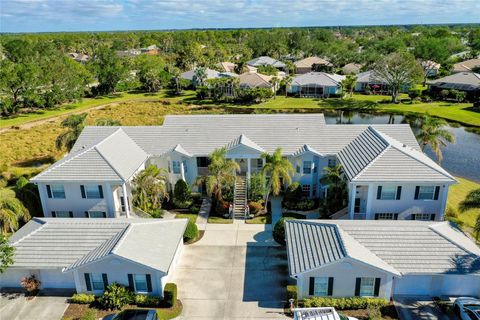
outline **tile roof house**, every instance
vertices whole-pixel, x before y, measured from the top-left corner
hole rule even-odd
[[[478,59],[473,59],[467,60],[457,63],[453,65],[453,71],[454,73],[465,72],[479,72],[480,66],[480,58],[476,58]]]
[[[435,62],[430,60],[422,60],[420,64],[424,70],[426,74],[427,77],[435,77],[438,73],[441,66],[441,64]]]
[[[388,300],[395,295],[426,295],[431,296],[480,295],[480,248],[458,229],[446,222],[410,221],[392,221],[324,220],[292,220],[285,223],[289,272],[292,277],[296,279],[299,290],[299,297],[316,296],[371,296],[384,298]]]
[[[270,80],[274,77],[272,76],[264,75],[259,73],[255,73],[248,72],[241,74],[239,77],[240,83],[240,87],[243,88],[265,88],[274,90],[272,83],[270,83]]]
[[[180,78],[187,80],[188,80],[194,85],[195,85],[197,80],[196,77],[196,70],[198,69],[194,69],[187,71],[180,74]],[[205,71],[206,75],[206,79],[204,80],[220,78],[221,77],[220,72],[217,71],[212,69],[206,68]]]
[[[361,64],[353,63],[349,63],[342,67],[342,72],[344,75],[351,74],[356,74],[360,73],[361,69],[364,66]]]
[[[437,79],[427,82],[430,87],[441,90],[446,89],[454,89],[464,91],[469,91],[474,92],[480,90],[480,74],[472,72],[460,72],[441,78]]]
[[[187,223],[187,219],[177,219],[166,221],[151,219],[88,219],[34,218],[10,238],[11,245],[15,248],[14,263],[5,273],[0,275],[0,288],[20,287],[20,278],[34,274],[42,283],[42,288],[63,288],[74,289],[78,292],[84,292],[100,294],[109,283],[115,282],[129,286],[134,291],[148,294],[163,295],[163,289],[180,256],[183,246],[183,234]]]
[[[333,67],[333,65],[328,61],[324,59],[314,56],[310,57],[308,57],[294,62],[295,67],[297,75],[298,74],[303,74],[308,73],[314,71],[320,71],[319,68],[328,67]]]
[[[411,129],[408,124],[370,125],[327,125],[322,114],[238,114],[234,115],[167,115],[162,126],[108,127],[86,126],[68,155],[32,179],[38,185],[44,216],[65,217],[121,217],[135,215],[131,203],[131,178],[146,166],[153,165],[166,170],[169,189],[181,178],[192,186],[197,176],[208,174],[208,155],[216,149],[226,147],[227,157],[238,162],[240,166],[239,175],[245,175],[247,179],[263,167],[263,152],[273,153],[276,148],[282,148],[283,153],[290,161],[295,169],[292,179],[301,185],[306,197],[313,198],[324,197],[328,186],[319,182],[327,167],[339,163],[343,166],[348,183],[349,199],[348,204],[341,216],[348,219],[425,219],[443,220],[449,185],[456,183],[454,178],[422,152]]]
[[[341,93],[342,88],[341,83],[346,77],[342,75],[333,74],[329,74],[324,72],[309,72],[304,74],[294,77],[288,90],[289,93],[303,97],[328,97],[331,95],[336,95]]]
[[[247,62],[247,65],[253,67],[257,68],[260,66],[272,66],[278,69],[284,69],[286,66],[283,62],[267,56],[261,56],[257,58],[255,58]]]

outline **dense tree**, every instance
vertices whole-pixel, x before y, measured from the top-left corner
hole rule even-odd
[[[138,71],[138,77],[143,89],[149,92],[155,92],[166,86],[170,83],[171,76],[166,70],[166,66],[164,60],[158,56],[148,55],[141,55],[136,59],[136,63]]]
[[[150,165],[135,176],[132,182],[133,205],[145,212],[152,213],[161,208],[161,205],[164,199],[169,199],[169,195],[167,189],[167,179],[165,170],[152,165]]]
[[[10,266],[14,263],[14,257],[15,247],[11,246],[8,240],[4,235],[0,233],[0,274],[5,272],[8,268]]]
[[[95,52],[95,55],[90,65],[98,81],[97,90],[98,94],[107,94],[115,92],[115,89],[118,83],[124,78],[126,71],[125,67],[121,59],[117,55],[115,51],[105,45],[101,45]]]
[[[422,150],[424,150],[427,145],[432,149],[436,156],[440,164],[443,158],[441,148],[445,146],[447,142],[451,143],[455,143],[455,137],[453,133],[446,129],[447,123],[445,120],[425,115],[422,120],[420,132],[417,136],[418,141],[419,140]]]
[[[85,125],[85,120],[87,116],[87,113],[80,114],[74,114],[69,116],[62,121],[61,124],[62,127],[68,129],[58,136],[56,140],[56,148],[59,150],[65,147],[69,152],[73,146],[80,135]]]
[[[28,211],[19,199],[17,199],[14,192],[6,188],[0,188],[0,228],[3,233],[11,233],[16,231],[20,226],[20,222],[26,222],[30,219],[30,215]]]

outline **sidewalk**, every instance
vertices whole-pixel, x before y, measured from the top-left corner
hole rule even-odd
[[[198,216],[196,222],[197,225],[199,230],[205,230],[207,225],[209,214],[211,210],[211,199],[209,198],[204,198],[202,202]]]

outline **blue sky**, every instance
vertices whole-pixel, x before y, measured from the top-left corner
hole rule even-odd
[[[322,26],[351,25],[412,24],[453,23],[480,23],[480,0],[296,0],[140,0],[0,0],[0,32],[83,31],[153,29],[220,28],[253,27]]]

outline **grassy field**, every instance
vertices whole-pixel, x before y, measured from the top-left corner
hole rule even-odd
[[[196,222],[198,216],[197,214],[189,213],[177,213],[175,216],[176,219],[180,219],[184,218],[187,219],[193,223],[197,223]]]
[[[450,187],[448,199],[448,206],[450,206],[457,209],[460,202],[465,199],[466,195],[472,190],[480,188],[480,184],[463,178],[457,178],[459,184]],[[480,215],[480,209],[472,209],[462,213],[460,211],[458,214],[458,219],[463,223],[463,227],[465,230],[470,232],[474,225],[477,217]]]

